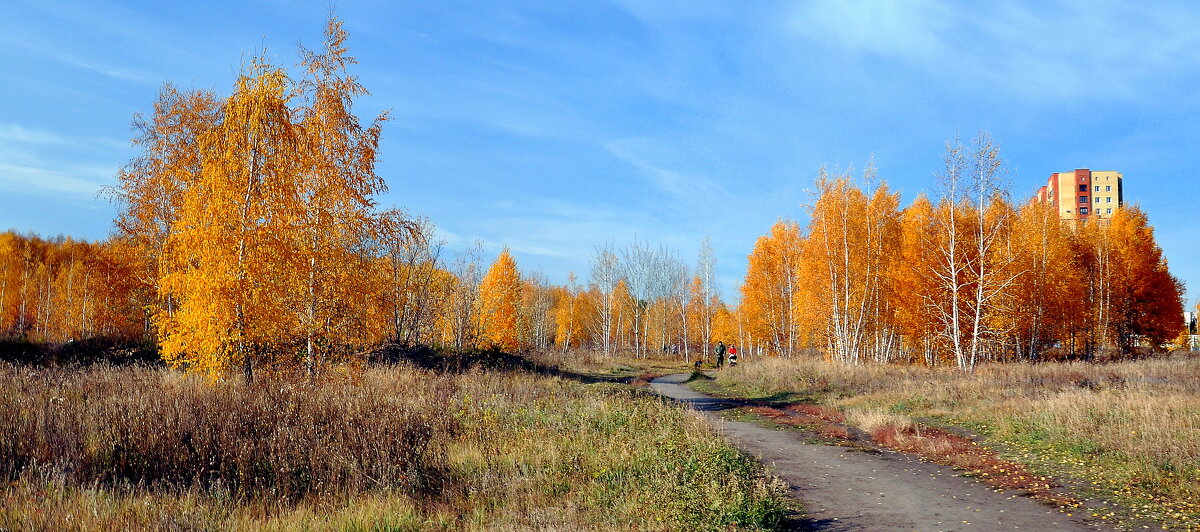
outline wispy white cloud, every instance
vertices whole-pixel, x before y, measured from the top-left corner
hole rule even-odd
[[[41,168],[4,164],[0,163],[0,187],[12,192],[30,194],[65,194],[80,198],[94,198],[104,184],[98,182],[73,176],[60,172]],[[100,170],[88,169],[81,174],[94,174]]]
[[[454,232],[448,230],[444,227],[438,225],[435,232],[436,240],[439,240],[447,246],[453,248],[461,248],[467,246],[467,239]]]
[[[714,180],[705,176],[688,173],[670,168],[667,163],[659,162],[651,152],[656,151],[655,140],[644,138],[609,139],[603,143],[604,149],[613,156],[634,166],[645,177],[661,191],[677,202],[683,202],[688,205],[702,204],[724,195],[723,187]]]
[[[853,50],[920,61],[937,60],[944,54],[946,45],[941,34],[955,23],[955,14],[936,0],[888,0],[869,2],[819,0],[799,5],[786,23],[790,29],[811,39]]]
[[[1156,77],[1183,75],[1200,66],[1200,34],[1191,30],[1200,20],[1193,6],[1157,4],[1151,9],[1142,6],[1075,1],[1027,4],[1009,2],[988,4],[948,2],[941,0],[898,0],[867,2],[818,1],[804,3],[794,9],[786,21],[787,30],[808,40],[851,52],[908,61],[944,78],[947,83],[973,83],[991,86],[1035,98],[1140,98],[1145,92],[1145,84]]]
[[[130,143],[116,139],[100,137],[81,137],[65,135],[48,130],[24,127],[20,124],[9,123],[0,125],[0,145],[7,144],[42,145],[98,145],[108,148],[127,148]]]
[[[0,142],[8,142],[26,144],[63,144],[71,142],[67,137],[51,132],[43,130],[28,129],[18,124],[0,124]]]
[[[118,169],[112,163],[114,151],[125,148],[124,143],[111,139],[68,135],[44,129],[26,127],[19,124],[0,124],[0,188],[11,194],[49,195],[83,200],[95,198],[101,187],[112,182]]]
[[[48,54],[54,59],[71,66],[102,75],[121,81],[127,81],[145,84],[159,84],[160,78],[146,72],[135,69],[118,67],[98,61],[59,52],[58,53]]]
[[[144,84],[156,84],[162,79],[143,70],[132,68],[117,66],[102,60],[88,58],[66,50],[56,43],[51,42],[37,43],[11,36],[7,38],[0,38],[0,44],[5,44],[19,49],[26,53],[45,58],[65,66],[97,74],[121,81],[132,82]]]
[[[560,247],[542,244],[517,237],[504,239],[503,245],[515,252],[530,255],[570,260],[578,257],[574,254]]]

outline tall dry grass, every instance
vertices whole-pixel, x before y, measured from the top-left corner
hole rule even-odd
[[[260,383],[250,389],[234,382],[214,385],[163,369],[108,368],[36,370],[0,365],[0,472],[8,483],[0,492],[0,529],[119,529],[502,530],[535,529],[598,530],[618,529],[669,530],[768,529],[778,523],[784,512],[784,495],[755,462],[716,437],[702,419],[668,403],[619,386],[582,384],[571,380],[515,372],[443,374],[407,367],[369,368],[358,381],[328,381],[311,384]]]
[[[180,490],[196,489],[222,491],[239,498],[268,497],[291,500],[308,496],[386,488],[426,490],[441,483],[445,468],[445,445],[458,426],[447,413],[454,386],[447,378],[389,379],[376,375],[362,386],[344,382],[311,384],[268,383],[250,388],[237,384],[216,384],[157,369],[105,367],[87,371],[57,368],[37,370],[0,365],[0,476],[14,481],[26,470],[37,469],[77,485],[129,485]]]

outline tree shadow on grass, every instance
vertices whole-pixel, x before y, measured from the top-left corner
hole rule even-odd
[[[793,532],[831,532],[844,530],[848,530],[837,521],[832,519],[810,519],[798,514],[789,516],[780,523],[778,530]]]
[[[18,365],[37,367],[60,366],[90,366],[99,364],[151,366],[158,367],[165,366],[161,359],[156,345],[152,342],[117,338],[98,337],[57,343],[53,342],[35,342],[19,339],[0,339],[0,361]]]
[[[588,384],[604,382],[629,384],[635,377],[600,376],[584,374],[564,370],[558,367],[537,362],[521,355],[504,352],[498,348],[461,350],[439,349],[428,346],[408,346],[397,344],[388,344],[372,352],[367,361],[372,365],[383,365],[405,363],[434,372],[459,374],[471,371],[518,372],[569,379]]]
[[[803,403],[815,403],[811,397],[787,391],[764,396],[745,398],[746,401],[769,406],[776,406]]]

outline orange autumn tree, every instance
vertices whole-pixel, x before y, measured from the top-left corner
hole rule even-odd
[[[1131,353],[1139,342],[1154,350],[1179,336],[1183,328],[1182,283],[1170,274],[1161,250],[1156,243],[1146,214],[1137,206],[1118,209],[1107,228],[1112,243],[1113,255],[1110,271],[1105,273],[1112,276],[1111,293],[1106,309],[1111,317],[1108,339],[1124,353]]]
[[[1017,212],[1011,244],[1014,262],[1023,266],[1025,272],[1012,287],[1009,309],[1013,347],[1020,358],[1037,360],[1060,339],[1069,335],[1072,321],[1089,314],[1085,299],[1077,295],[1087,293],[1083,270],[1076,256],[1072,241],[1071,229],[1061,221],[1054,205],[1030,201]]]
[[[705,291],[701,275],[694,275],[688,287],[688,295],[689,301],[687,306],[685,350],[698,349],[702,357],[710,340],[712,328],[712,314],[715,310],[709,301],[705,301]]]
[[[182,91],[169,83],[161,88],[150,120],[135,115],[134,128],[139,134],[132,143],[143,151],[118,172],[116,185],[104,191],[121,208],[114,222],[117,236],[126,241],[145,258],[135,278],[146,295],[143,305],[168,314],[174,313],[174,301],[161,287],[160,282],[170,271],[170,261],[165,260],[180,213],[185,192],[190,185],[199,179],[202,166],[201,152],[197,145],[200,135],[216,125],[220,103],[215,94],[209,91]]]
[[[339,351],[349,348],[361,349],[369,337],[362,319],[363,312],[352,312],[346,304],[373,290],[368,286],[371,268],[362,263],[363,257],[358,245],[369,237],[373,226],[409,229],[409,224],[392,212],[374,225],[374,196],[386,190],[386,185],[374,170],[382,123],[387,114],[380,114],[369,127],[364,127],[352,112],[353,98],[369,93],[347,69],[358,62],[348,55],[346,45],[347,34],[340,20],[331,19],[326,26],[324,48],[320,53],[303,50],[303,65],[308,76],[299,86],[307,100],[299,121],[301,149],[305,162],[296,182],[296,201],[302,206],[297,212],[294,247],[298,256],[298,278],[292,280],[290,303],[305,337],[304,368],[310,375]]]
[[[822,168],[817,183],[818,196],[812,211],[809,234],[803,248],[803,276],[811,276],[812,291],[800,291],[798,307],[812,307],[831,359],[846,364],[859,364],[866,356],[881,362],[890,360],[897,340],[890,320],[892,305],[885,274],[892,269],[899,242],[898,196],[881,183],[870,198],[850,182],[850,172],[832,177]],[[864,173],[864,181],[871,183],[876,176],[872,165]]]
[[[958,368],[971,373],[980,359],[988,355],[1001,331],[997,328],[1007,295],[1020,273],[1012,264],[1012,258],[1006,248],[1012,225],[1012,210],[1007,204],[1001,183],[1006,170],[997,145],[986,132],[980,132],[968,148],[957,137],[946,144],[945,170],[939,177],[942,194],[933,219],[936,238],[933,248],[935,257],[931,274],[936,280],[938,293],[931,301],[939,326],[939,335],[954,357]]]
[[[555,334],[555,340],[564,352],[571,347],[579,347],[587,340],[589,322],[595,321],[595,310],[587,292],[582,291],[577,283],[575,274],[571,272],[568,276],[568,282],[566,286],[557,289],[556,305],[553,311],[556,329]]]
[[[20,306],[13,303],[17,299],[9,295],[16,292],[16,287],[22,282],[25,265],[22,254],[24,246],[23,238],[10,231],[0,234],[0,337],[16,336],[16,327]]]
[[[730,311],[724,304],[718,304],[713,306],[713,323],[711,343],[714,344],[719,341],[723,342],[727,345],[738,345],[739,339],[737,317],[735,313]],[[710,344],[705,352],[711,353],[712,349]],[[748,344],[747,346],[742,346],[744,350],[749,348]]]
[[[525,345],[535,349],[542,350],[547,348],[553,343],[556,326],[555,317],[552,311],[556,305],[554,288],[547,282],[541,272],[536,271],[521,280],[521,297],[518,307],[520,311],[518,322],[518,345]]]
[[[1136,208],[1122,208],[1111,218],[1064,222],[1055,209],[1031,202],[1017,209],[1008,199],[1004,183],[1006,171],[998,145],[983,131],[968,147],[957,138],[948,143],[937,204],[920,195],[906,210],[897,212],[897,196],[881,186],[869,192],[850,183],[848,174],[830,177],[823,169],[807,232],[781,221],[754,244],[737,312],[740,341],[787,354],[799,347],[823,344],[826,357],[851,364],[869,358],[878,362],[923,360],[928,365],[951,360],[962,370],[972,371],[979,362],[1063,356],[1127,356],[1145,349],[1159,351],[1179,343],[1182,284],[1170,273],[1144,213]]]
[[[497,347],[503,350],[516,350],[520,345],[520,331],[518,322],[521,315],[522,283],[517,266],[508,249],[504,248],[482,279],[479,291],[479,303],[480,309],[477,316],[481,340],[484,345]]]
[[[799,227],[795,222],[780,220],[773,225],[768,234],[759,238],[751,254],[742,291],[741,311],[747,316],[747,325],[753,337],[766,339],[775,352],[789,357],[797,347],[800,340],[796,302],[799,291],[799,257],[803,238]]]
[[[935,317],[933,303],[938,285],[933,275],[935,254],[933,250],[936,238],[933,223],[933,207],[926,195],[921,195],[901,213],[898,259],[888,273],[891,286],[890,293],[894,295],[892,320],[902,339],[903,347],[909,354],[910,359],[920,358],[930,367],[938,361],[935,341],[938,324]]]
[[[0,234],[0,338],[13,338],[33,342],[62,342],[98,338],[126,341],[144,339],[146,322],[138,284],[139,254],[130,252],[127,243],[118,239],[95,243],[60,237],[48,240],[30,235],[19,235],[10,231]]]
[[[162,356],[169,364],[218,377],[239,365],[247,382],[252,381],[254,366],[295,329],[294,314],[289,312],[286,297],[289,291],[288,273],[295,271],[297,255],[290,244],[298,208],[296,189],[300,161],[293,154],[303,149],[299,131],[291,119],[291,83],[284,71],[259,58],[238,78],[234,92],[221,107],[219,124],[199,135],[202,165],[199,178],[185,190],[179,216],[168,246],[169,273],[162,278],[162,291],[179,305],[176,313],[159,313],[157,323]]]
[[[425,217],[411,219],[401,211],[392,209],[379,214],[376,218],[376,243],[379,255],[383,258],[381,303],[388,322],[386,336],[391,343],[412,346],[433,341],[436,337],[436,321],[448,311],[450,274],[438,267],[441,243],[437,241],[433,224]]]
[[[232,94],[209,109],[210,95],[181,95],[165,90],[152,123],[143,128],[143,154],[123,171],[114,194],[125,208],[117,222],[124,236],[147,255],[156,275],[160,302],[153,315],[163,358],[172,365],[218,378],[239,367],[249,383],[257,365],[285,371],[303,367],[311,376],[321,366],[358,356],[369,342],[377,341],[385,309],[366,294],[382,293],[385,273],[371,243],[378,240],[374,196],[385,188],[374,170],[382,118],[365,128],[350,111],[353,98],[366,92],[345,69],[355,61],[347,55],[341,22],[332,18],[327,25],[325,48],[319,53],[303,51],[306,77],[296,84],[283,68],[256,57],[238,77]]]

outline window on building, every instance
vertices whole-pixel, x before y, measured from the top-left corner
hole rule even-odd
[[[1088,199],[1087,196],[1079,196],[1079,202],[1080,204],[1084,204],[1088,203]]]
[[[1110,196],[1108,197],[1106,197],[1106,203],[1111,203],[1112,197]]]
[[[1082,215],[1087,215],[1088,213],[1088,208],[1084,207],[1081,207],[1079,210],[1079,214]]]
[[[1099,203],[1101,202],[1101,198],[1099,197],[1095,197],[1095,203]]]
[[[1112,213],[1112,209],[1111,208],[1107,208],[1106,210],[1106,214],[1110,214]]]
[[[1079,186],[1079,191],[1083,192],[1087,191],[1087,186],[1086,184],[1082,184],[1080,185]]]
[[[1111,186],[1106,186],[1106,190],[1104,191],[1108,192],[1111,191]]]
[[[1100,191],[1100,187],[1101,186],[1098,185],[1094,186],[1094,191]]]

